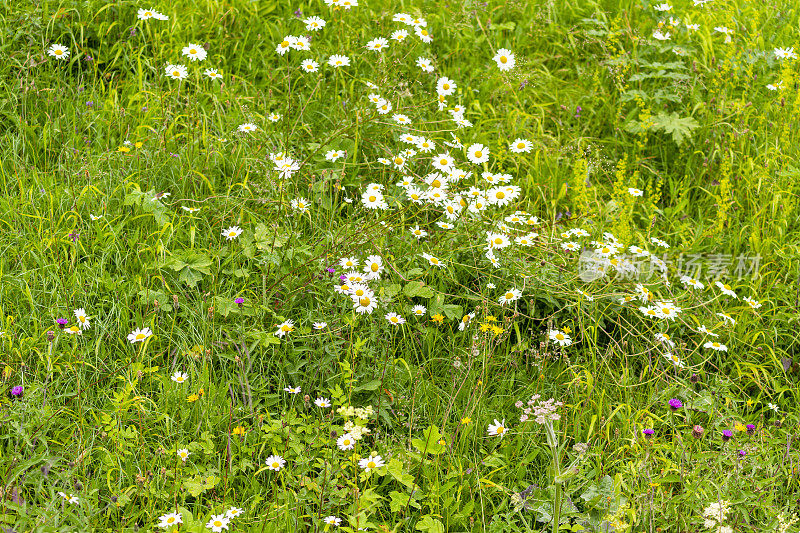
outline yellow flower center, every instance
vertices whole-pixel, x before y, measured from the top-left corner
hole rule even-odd
[[[368,468],[373,469],[371,468],[376,468],[377,465],[376,464],[374,461],[369,461],[367,465]]]
[[[395,323],[399,322],[398,321],[397,317],[391,317],[390,320],[391,322]]]
[[[446,83],[444,84],[443,85],[443,89],[448,90],[450,86],[448,86],[450,85]]]
[[[514,296],[514,294],[510,292],[508,292],[505,294],[505,298],[508,299],[512,299]]]
[[[57,49],[53,52],[57,55],[61,55],[62,53],[62,51]]]
[[[375,263],[372,263],[370,267],[370,268],[372,272],[376,272],[378,271],[380,267],[379,264]]]
[[[502,191],[498,191],[496,194],[496,198],[499,199],[504,199],[505,197],[505,193]]]
[[[431,258],[430,263],[435,265],[439,264],[439,260],[435,258]]]
[[[363,307],[367,307],[370,305],[371,301],[372,300],[368,297],[363,297],[359,299],[359,304]]]
[[[371,196],[369,196],[368,199],[371,202],[375,202],[377,199],[377,197],[373,195]]]
[[[508,60],[506,56],[501,56],[500,58],[500,62],[506,64]]]
[[[402,165],[404,161],[401,157],[397,157],[394,159],[394,163],[397,165]]]
[[[478,158],[482,157],[482,153],[481,151],[477,151],[476,153],[475,151],[475,157],[479,157]]]
[[[289,41],[285,40],[281,42],[280,46],[283,48],[288,47],[290,45]]]
[[[556,337],[557,340],[564,340],[565,337],[564,336],[562,333],[557,333],[555,337]]]
[[[505,429],[504,427],[500,426],[499,426],[496,431],[498,435],[504,433]]]
[[[135,340],[143,340],[145,337],[146,336],[142,333],[138,333],[135,338],[137,339]]]
[[[173,517],[169,517],[166,522],[169,524],[173,523],[175,520],[175,518]]]
[[[191,49],[190,50],[190,54],[197,54],[197,50],[193,48]]]

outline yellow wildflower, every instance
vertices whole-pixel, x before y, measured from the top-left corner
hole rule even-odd
[[[242,426],[237,426],[232,430],[232,434],[235,435],[244,435],[246,431],[246,429]]]
[[[444,318],[444,316],[439,313],[437,313],[431,316],[433,321],[440,324],[443,322]]]
[[[186,399],[187,402],[194,402],[198,400],[199,398],[200,397],[196,394],[190,394]]]

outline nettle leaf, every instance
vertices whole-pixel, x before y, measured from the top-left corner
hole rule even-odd
[[[423,438],[414,438],[411,442],[415,449],[421,453],[428,453],[436,455],[440,454],[445,450],[445,446],[439,443],[439,441],[442,437],[437,426],[431,425],[423,433]]]
[[[699,123],[692,117],[680,117],[674,112],[668,115],[664,113],[660,113],[651,119],[652,123],[651,129],[656,130],[662,130],[666,133],[671,135],[676,144],[680,146],[686,139],[690,138],[693,130],[699,127]]]

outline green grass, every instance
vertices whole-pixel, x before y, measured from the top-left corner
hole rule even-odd
[[[170,19],[139,21],[134,1],[19,1],[2,5],[0,121],[0,470],[1,526],[13,531],[156,531],[161,516],[181,512],[181,531],[205,531],[210,517],[237,506],[245,511],[227,526],[234,531],[331,531],[325,516],[341,517],[339,529],[406,532],[605,531],[704,532],[703,510],[715,501],[731,502],[724,524],[736,531],[777,530],[798,507],[798,320],[800,264],[797,60],[777,60],[772,49],[797,45],[798,12],[793,3],[716,0],[701,8],[680,0],[664,15],[645,1],[528,2],[370,1],[347,11],[311,2],[225,0],[153,4]],[[407,131],[434,140],[437,150],[412,156],[406,172],[421,189],[433,155],[448,149],[469,176],[449,189],[466,195],[470,187],[489,188],[481,172],[509,173],[522,194],[510,204],[459,216],[452,231],[441,229],[442,207],[410,201],[398,183],[405,174],[379,162],[409,147],[399,137]],[[669,257],[668,285],[658,275],[634,279],[615,274],[586,283],[579,275],[579,253],[561,248],[570,239],[592,250],[608,231],[623,243]],[[350,298],[334,291],[342,257],[382,256],[385,271],[369,284],[380,304],[372,314],[355,314]],[[485,256],[486,235],[519,209],[539,222],[506,231],[512,238],[534,231],[533,245],[497,249],[498,269]],[[426,45],[413,34],[379,54],[365,49],[365,42],[407,26],[391,20],[398,11],[425,18],[434,40]],[[734,260],[727,275],[702,271],[703,290],[689,290],[680,282],[679,259]],[[637,282],[683,309],[675,320],[646,318],[635,299]],[[535,394],[562,402],[556,422],[520,422],[520,407]],[[436,80],[444,75],[458,84],[446,107],[461,106],[472,127],[457,129],[448,111],[437,109]],[[369,183],[383,184],[389,210],[367,210],[359,200]],[[465,146],[481,142],[492,152],[488,164],[471,164],[464,149],[445,147],[456,135]],[[371,430],[351,451],[336,447],[348,419]],[[72,336],[55,322],[84,307],[92,327]],[[284,151],[302,165],[289,179],[280,179],[269,156]],[[311,51],[274,52],[284,35],[311,35]],[[196,64],[179,55],[188,43],[208,44],[208,59]],[[516,54],[517,67],[502,73],[491,58],[502,47]],[[670,15],[683,21],[664,42],[650,36]],[[185,63],[190,75],[182,83],[163,76],[166,63]],[[295,10],[327,20],[324,30],[307,33]],[[367,96],[375,91],[392,102],[392,114],[379,115]],[[375,451],[387,465],[368,474],[357,463]],[[547,338],[552,329],[568,331],[574,343],[561,348]],[[352,65],[333,70],[324,61],[337,52],[350,57]],[[518,137],[531,140],[530,153],[511,153],[509,143]],[[70,49],[66,62],[45,55],[54,42]],[[373,408],[362,420],[336,411],[346,406]],[[414,63],[419,56],[434,59],[435,73],[424,73]],[[146,326],[154,335],[133,345],[127,335]],[[511,286],[523,297],[505,306],[497,300]],[[497,418],[509,427],[503,438],[486,433]],[[320,62],[318,74],[298,70],[306,57]],[[391,121],[394,112],[406,113],[413,123],[404,129]],[[287,460],[278,473],[267,468],[271,454]],[[392,327],[383,316],[399,312],[408,322]],[[222,71],[222,83],[202,76],[205,67]],[[244,231],[229,242],[220,233],[233,225]],[[306,214],[291,207],[301,196],[312,203]],[[295,330],[280,338],[274,332],[287,319]],[[723,295],[716,282],[730,283],[738,298]],[[338,162],[325,159],[328,150],[347,150]],[[713,339],[727,345],[727,352],[703,348]],[[427,264],[423,252],[444,261],[444,269]],[[672,350],[654,336],[665,332],[676,345]],[[721,336],[715,339],[697,332],[702,323]],[[416,225],[429,233],[419,241],[408,231]],[[728,45],[716,25],[735,30]],[[254,133],[236,132],[243,122],[259,126]],[[676,369],[664,355],[668,351],[686,365]],[[411,316],[414,304],[428,307],[424,317]],[[674,397],[684,403],[674,414],[666,403]],[[331,409],[314,405],[318,396],[331,400]],[[174,372],[186,372],[188,383],[172,381]],[[734,272],[739,257],[745,258],[743,276]],[[580,227],[589,237],[562,236]],[[751,310],[746,295],[763,304]]]

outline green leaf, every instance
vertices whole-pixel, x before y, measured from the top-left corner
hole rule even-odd
[[[670,114],[661,113],[651,118],[653,124],[650,129],[659,130],[663,130],[665,133],[670,134],[677,145],[681,146],[686,139],[690,138],[693,130],[699,126],[698,122],[690,116],[681,118],[674,112]]]
[[[418,281],[411,281],[404,287],[403,292],[407,297],[415,297],[430,298],[435,295],[435,291],[430,287],[424,284],[424,282]]]
[[[425,515],[417,522],[416,526],[416,530],[431,533],[444,533],[444,525],[440,520],[436,519],[429,515]]]
[[[437,455],[443,452],[445,448],[445,446],[439,443],[441,436],[437,426],[431,425],[423,432],[423,438],[414,438],[411,442],[415,449],[421,453],[428,453]]]
[[[414,488],[414,477],[410,474],[406,472],[406,469],[400,460],[396,458],[392,458],[388,463],[388,473],[398,482],[409,488]]]
[[[381,383],[381,380],[373,380],[364,384],[357,386],[353,389],[353,392],[368,391],[373,391],[377,390]]]
[[[417,509],[422,507],[415,497],[413,492],[410,496],[408,493],[397,491],[393,491],[389,493],[390,499],[390,508],[393,513],[397,513],[402,511],[409,507],[413,507]]]

